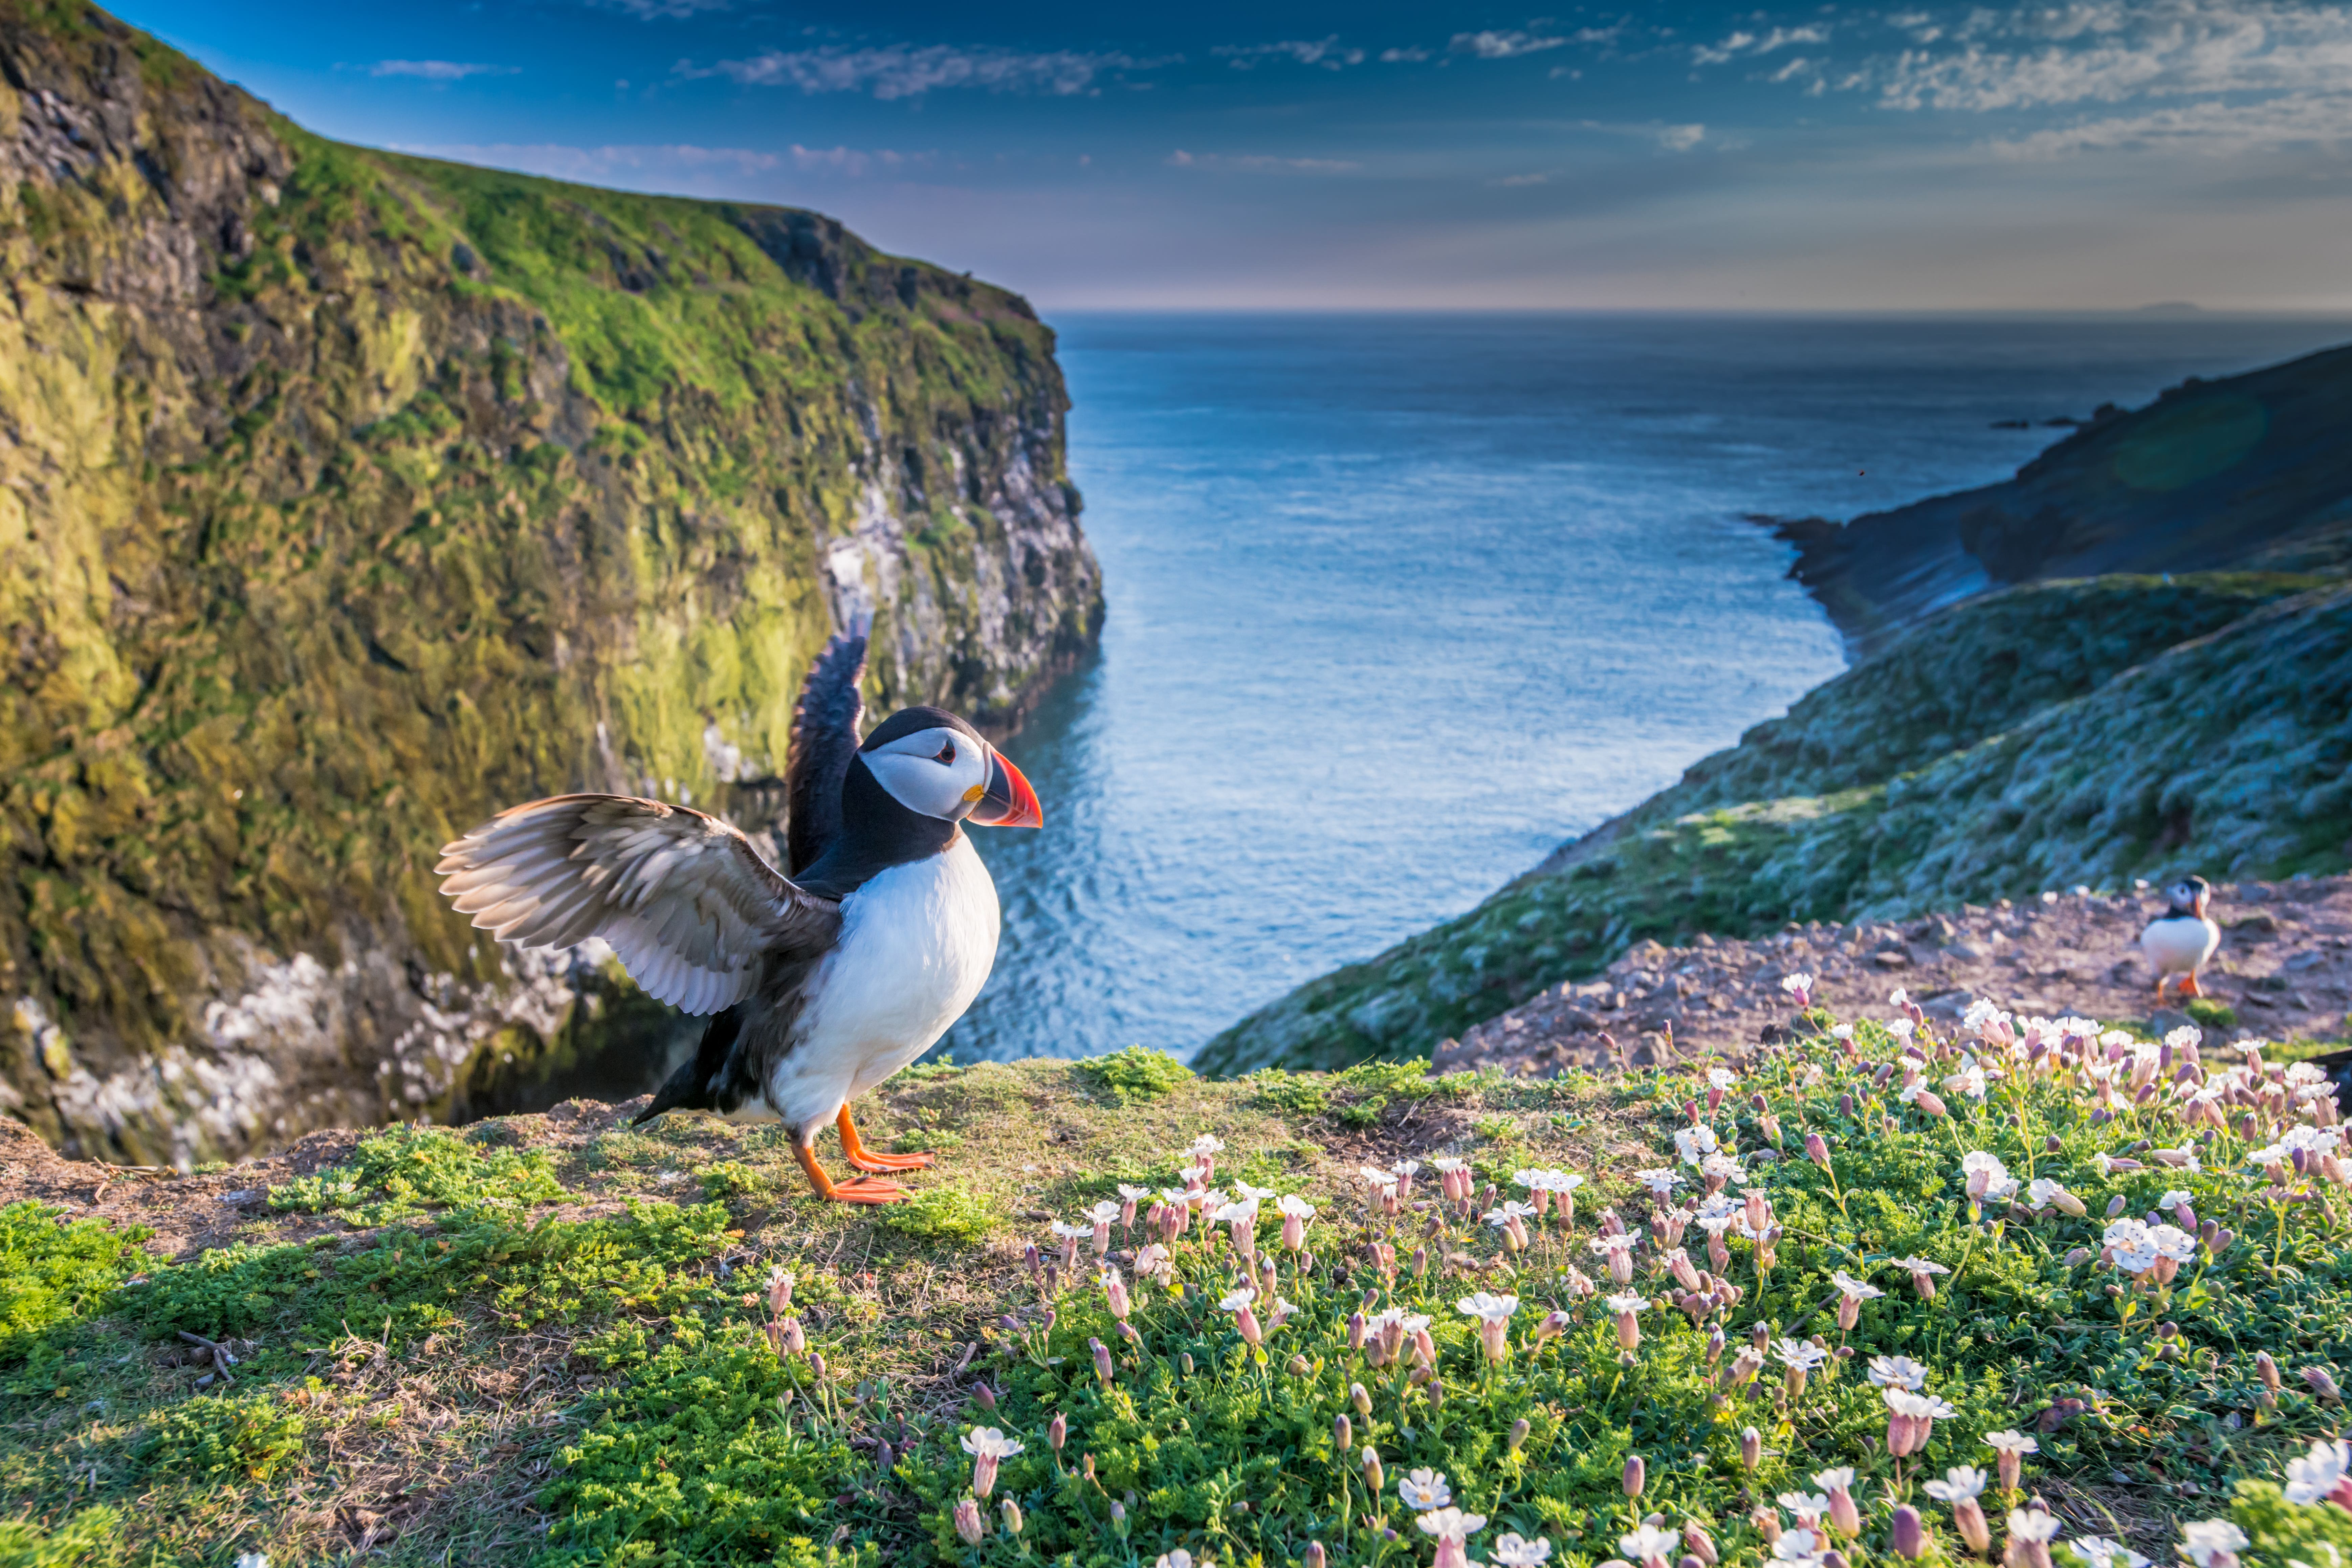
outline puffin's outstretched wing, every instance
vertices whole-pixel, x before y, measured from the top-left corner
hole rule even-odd
[[[499,938],[529,947],[566,948],[596,935],[610,943],[629,974],[652,996],[695,1015],[717,1012],[750,995],[769,952],[822,949],[839,930],[838,906],[796,887],[765,861],[740,830],[702,812],[650,800],[583,793],[510,807],[444,848],[436,870],[457,910]]]
[[[788,822],[787,856],[789,871],[796,876],[814,862],[839,836],[842,828],[841,784],[860,744],[864,710],[859,688],[865,670],[870,618],[861,615],[845,629],[835,637],[812,665],[795,710],[786,773]]]

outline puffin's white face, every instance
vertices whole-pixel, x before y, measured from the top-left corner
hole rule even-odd
[[[2204,913],[2210,893],[2192,883],[2185,880],[2171,885],[2167,890],[2168,899],[2174,909],[2191,910],[2200,915]]]
[[[914,732],[863,754],[866,764],[894,799],[915,813],[944,820],[961,820],[984,795],[990,769],[990,749],[982,742],[956,730],[943,727]]]
[[[967,821],[982,826],[1041,826],[1043,815],[1034,793],[1024,777],[989,745],[961,731],[943,726],[914,732],[860,753],[868,770],[898,804],[920,815],[946,821]]]

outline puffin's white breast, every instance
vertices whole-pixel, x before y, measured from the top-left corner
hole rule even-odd
[[[2219,946],[2221,934],[2217,924],[2209,919],[2193,916],[2166,916],[2151,921],[2140,938],[2143,952],[2161,974],[2190,973],[2200,967]]]
[[[795,1042],[780,1061],[768,1085],[769,1100],[785,1123],[797,1131],[830,1119],[841,1105],[900,1069],[937,1041],[971,1004],[991,972],[1000,933],[1000,909],[992,881],[966,836],[940,854],[883,871],[843,900],[840,937],[811,978]]]

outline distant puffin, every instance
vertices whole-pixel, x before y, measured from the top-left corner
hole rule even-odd
[[[2197,972],[2210,960],[2221,942],[2221,929],[2207,912],[2212,890],[2204,879],[2191,875],[2168,887],[2168,910],[2147,924],[2139,944],[2156,970],[2156,996],[2160,1005],[2168,979],[2179,975],[2179,994],[2187,998],[2200,995]]]
[[[859,742],[866,638],[862,626],[835,637],[811,668],[796,710],[786,779],[790,879],[768,863],[738,828],[705,813],[649,799],[578,793],[513,806],[445,847],[436,869],[457,910],[505,942],[557,950],[601,936],[646,993],[691,1015],[713,1015],[695,1057],[669,1078],[637,1122],[671,1109],[713,1110],[734,1121],[782,1120],[793,1133],[797,1159],[823,1199],[878,1205],[908,1195],[895,1184],[861,1176],[835,1184],[816,1162],[812,1145],[825,1123],[837,1125],[846,1163],[864,1173],[921,1168],[932,1156],[876,1154],[864,1149],[847,1107],[933,1045],[971,1003],[990,973],[1001,930],[997,893],[961,826],[1042,826],[1042,809],[1030,783],[964,720],[933,706],[904,709]]]

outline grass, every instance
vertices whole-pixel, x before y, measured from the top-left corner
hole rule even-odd
[[[1692,1068],[1529,1082],[1372,1064],[1341,1074],[1175,1080],[1161,1096],[1121,1103],[1074,1063],[1037,1062],[925,1074],[860,1110],[877,1141],[921,1127],[965,1140],[894,1209],[820,1206],[791,1182],[774,1133],[682,1115],[624,1134],[604,1119],[513,1118],[463,1133],[391,1129],[313,1180],[282,1181],[240,1237],[123,1281],[124,1256],[26,1205],[7,1210],[18,1258],[67,1287],[24,1318],[27,1366],[0,1404],[0,1548],[28,1563],[226,1563],[246,1551],[295,1562],[476,1563],[1150,1564],[1164,1552],[1287,1566],[1322,1542],[1328,1560],[1408,1568],[1432,1549],[1398,1483],[1428,1469],[1485,1525],[1470,1544],[1542,1536],[1569,1568],[1603,1563],[1650,1513],[1701,1521],[1724,1559],[1761,1565],[1770,1549],[1755,1510],[1848,1466],[1863,1522],[1848,1560],[1884,1554],[1894,1507],[1917,1508],[1945,1557],[1968,1555],[1924,1481],[1990,1458],[1983,1436],[2015,1427],[2036,1437],[2023,1488],[2084,1532],[2165,1552],[2179,1521],[2238,1511],[2258,1568],[2290,1568],[2340,1526],[2262,1486],[2338,1418],[2302,1372],[2352,1377],[2344,1189],[2317,1172],[2274,1184],[2248,1163],[2284,1127],[2271,1100],[2190,1127],[2176,1097],[2103,1089],[2070,1045],[2029,1062],[1977,1041],[1933,1043],[1918,1068],[1931,1088],[1990,1064],[1985,1100],[1947,1086],[1942,1118],[1899,1096],[1901,1043],[1873,1020],[1841,1040],[1815,1013],[1791,1042],[1735,1067],[1721,1094]],[[1270,1197],[1251,1239],[1274,1273],[1253,1346],[1227,1305],[1246,1269],[1212,1198],[1160,1258],[1154,1198],[1113,1234],[1125,1303],[1096,1284],[1091,1240],[1046,1229],[1129,1189],[1181,1188],[1203,1131],[1221,1143],[1197,1185],[1299,1194],[1315,1211],[1290,1251]],[[1700,1297],[1675,1281],[1645,1171],[1678,1172],[1683,1205],[1720,1177],[1678,1161],[1675,1133],[1704,1123],[1770,1207],[1769,1260],[1734,1227],[1716,1258],[1697,1220],[1680,1222]],[[2137,1281],[2097,1261],[2111,1203],[2141,1216],[2179,1192],[2220,1235],[2168,1282]],[[1912,1357],[1948,1406],[1922,1456],[1889,1456],[1885,1403],[1865,1373],[1874,1356]],[[1580,1174],[1574,1217],[1525,1215],[1525,1248],[1487,1220],[1525,1170]],[[1351,1316],[1426,1315],[1429,1366],[1350,1349]],[[1773,1345],[1819,1341],[1827,1360],[1794,1390],[1775,1351],[1747,1378],[1730,1374],[1759,1332]],[[975,1429],[1013,1438],[967,1546]],[[1591,1248],[1606,1210],[1643,1238],[1623,1286]],[[1516,1299],[1496,1361],[1459,1304],[1479,1292]],[[1998,1157],[2021,1190],[1970,1202],[1962,1156]],[[181,1331],[232,1347],[236,1381],[208,1384]],[[1363,1167],[1421,1162],[1390,1214]],[[1643,1298],[1628,1352],[1608,1296]],[[1841,1274],[1875,1290],[1840,1329]],[[1945,1268],[1924,1300],[1896,1257]],[[1437,1161],[1465,1162],[1467,1197],[1442,1192]],[[2074,1216],[2031,1182],[2058,1181],[2086,1207]],[[2197,1170],[2158,1164],[2150,1149],[2195,1151]],[[1640,1456],[1643,1491],[1624,1495],[1625,1461]],[[1363,1447],[1381,1455],[1381,1486],[1367,1488]],[[598,1157],[625,1136],[645,1158]],[[2252,1352],[2285,1369],[2273,1393]]]

